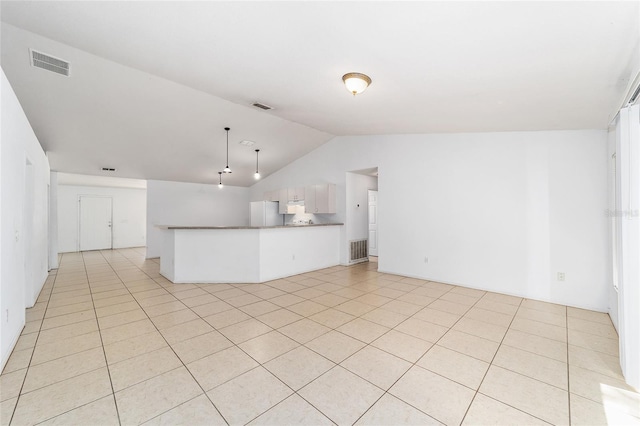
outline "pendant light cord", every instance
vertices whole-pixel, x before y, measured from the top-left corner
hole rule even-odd
[[[225,127],[226,135],[226,169],[230,169],[229,166],[229,162],[228,158],[229,156],[229,152],[228,137],[230,128],[229,127]]]
[[[259,158],[258,160],[259,154],[260,149],[257,149],[255,150],[256,154],[256,173],[259,173]]]

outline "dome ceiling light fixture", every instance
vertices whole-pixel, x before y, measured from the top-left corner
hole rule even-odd
[[[352,93],[354,96],[361,93],[365,91],[372,81],[370,77],[361,73],[351,72],[343,75],[342,79],[348,91]]]
[[[230,128],[229,127],[225,127],[226,135],[227,152],[226,157],[226,166],[223,170],[224,173],[232,173],[230,168],[229,165],[229,132]]]

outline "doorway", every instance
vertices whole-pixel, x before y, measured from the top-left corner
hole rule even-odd
[[[88,196],[79,196],[79,251],[110,249],[113,247],[112,240],[112,197]]]
[[[375,262],[370,265],[371,269],[376,270],[379,253],[379,230],[378,203],[378,167],[371,168],[346,172],[345,181],[345,195],[347,208],[345,213],[346,254],[346,264],[351,264],[363,262]]]

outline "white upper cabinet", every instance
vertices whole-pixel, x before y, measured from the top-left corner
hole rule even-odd
[[[295,214],[295,205],[288,205],[289,202],[299,202],[304,201],[304,207],[305,213],[324,214],[332,214],[336,213],[336,193],[334,184],[318,184],[305,187],[284,188],[279,190],[265,191],[263,201],[275,201],[279,202],[279,214]]]
[[[305,213],[317,213],[315,193],[316,195],[316,185],[310,185],[305,188]]]
[[[281,189],[278,191],[279,195],[279,197],[277,201],[279,201],[279,213],[282,214],[287,214],[288,212],[288,208],[287,204],[288,200],[288,191],[285,187],[285,189]]]
[[[336,213],[336,199],[335,184],[318,184],[305,187],[306,192],[305,197],[305,212],[315,214],[332,214]]]
[[[266,191],[264,194],[263,200],[266,201],[279,201],[279,191],[277,190],[273,191]]]
[[[294,202],[301,201],[305,200],[305,187],[297,187],[293,188],[288,188],[287,191],[288,197],[288,201],[292,201]]]

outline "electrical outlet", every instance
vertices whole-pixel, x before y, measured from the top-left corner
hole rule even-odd
[[[429,263],[429,258],[425,256],[424,258],[424,262],[425,264]]]
[[[9,322],[9,309],[6,309],[6,322]]]
[[[565,273],[563,272],[558,272],[557,275],[557,280],[560,281],[565,281]]]
[[[295,254],[292,255],[292,260],[295,261]]]

